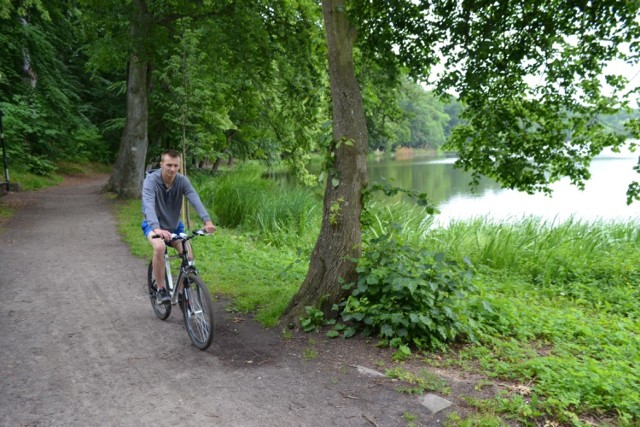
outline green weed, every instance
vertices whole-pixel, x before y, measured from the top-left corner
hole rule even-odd
[[[509,426],[496,415],[488,414],[483,414],[473,415],[463,418],[458,413],[453,413],[448,416],[445,422],[445,427],[502,427]]]
[[[306,316],[300,319],[300,323],[303,330],[306,332],[318,331],[325,321],[324,317],[324,313],[315,307],[307,306],[305,309]]]
[[[407,423],[407,427],[417,426],[416,425],[415,423],[418,419],[417,415],[410,412],[405,412],[403,413],[403,417]]]
[[[386,370],[386,376],[392,379],[396,379],[411,385],[411,387],[401,386],[397,387],[397,391],[409,394],[422,394],[427,391],[438,392],[444,394],[449,394],[451,390],[445,381],[425,369],[424,369],[417,373],[414,373],[400,367],[397,367]]]
[[[310,360],[318,358],[317,344],[316,340],[312,338],[311,337],[308,341],[308,347],[304,348],[303,351],[303,358],[306,360]]]

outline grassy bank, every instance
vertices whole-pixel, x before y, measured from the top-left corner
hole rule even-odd
[[[434,228],[421,212],[406,204],[385,205],[379,202],[371,207],[365,234],[366,243],[392,229],[405,248],[442,252],[456,261],[468,256],[473,266],[472,288],[460,303],[462,312],[472,314],[458,319],[472,335],[460,334],[452,347],[440,352],[414,351],[412,356],[428,364],[483,373],[488,383],[505,382],[514,385],[492,399],[468,401],[480,412],[478,418],[452,421],[455,425],[502,425],[501,419],[515,420],[526,425],[590,425],[636,425],[640,420],[640,339],[639,274],[640,250],[639,223],[587,223],[575,221],[552,225],[535,217],[511,224],[496,223],[486,218],[454,223],[446,228]],[[274,325],[304,277],[319,225],[320,200],[316,192],[299,188],[283,190],[276,183],[261,180],[257,171],[250,168],[236,175],[213,179],[202,177],[193,180],[221,228],[215,236],[197,242],[198,264],[214,293],[230,297],[236,310],[255,312],[259,320],[268,326]],[[139,229],[140,205],[138,201],[120,205],[118,214],[121,232],[135,255],[148,257],[148,249]]]
[[[214,235],[199,239],[194,244],[199,269],[204,279],[215,295],[232,298],[232,309],[244,312],[255,312],[258,320],[266,326],[274,326],[289,300],[306,274],[307,262],[294,248],[279,247],[259,239],[253,233],[221,227]],[[149,255],[149,247],[140,230],[141,212],[141,201],[131,201],[119,204],[117,212],[120,233],[131,248],[133,254],[146,259]]]
[[[638,223],[585,223],[570,221],[553,227],[539,219],[529,219],[516,224],[499,224],[484,220],[453,224],[449,229],[434,230],[427,238],[452,252],[469,255],[477,267],[475,282],[478,289],[477,299],[489,305],[478,325],[478,342],[450,355],[449,363],[463,367],[473,361],[489,376],[528,385],[522,394],[501,397],[493,402],[476,402],[479,408],[504,411],[523,420],[550,414],[566,423],[579,425],[587,419],[603,425],[633,425],[639,421],[640,411],[640,306],[640,274],[637,268],[640,257]]]

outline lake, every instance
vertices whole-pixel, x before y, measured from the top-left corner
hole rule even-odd
[[[497,220],[516,220],[526,216],[536,216],[555,223],[571,218],[587,221],[606,220],[625,221],[631,219],[640,219],[640,201],[626,206],[626,191],[630,181],[640,181],[640,175],[633,170],[638,161],[638,154],[625,150],[620,153],[606,152],[595,158],[590,166],[592,175],[583,192],[570,184],[568,178],[552,185],[553,193],[551,197],[540,194],[530,195],[513,190],[503,189],[494,181],[487,179],[482,180],[475,194],[469,188],[470,174],[453,167],[454,158],[415,158],[404,160],[389,158],[371,159],[368,164],[369,179],[374,182],[384,178],[401,187],[426,193],[430,199],[436,203],[441,213],[438,217],[438,222],[444,224],[453,219],[466,219],[485,216]]]

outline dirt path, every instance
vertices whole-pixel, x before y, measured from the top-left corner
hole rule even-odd
[[[360,341],[315,342],[304,336],[284,341],[275,330],[265,330],[249,319],[238,319],[217,306],[216,342],[205,353],[191,346],[177,309],[165,323],[155,318],[144,290],[146,261],[131,256],[126,245],[119,238],[109,202],[99,192],[105,178],[82,181],[31,194],[16,216],[4,224],[0,249],[0,290],[3,302],[0,309],[0,426],[96,425],[138,426],[142,425],[255,426],[404,426],[409,423],[404,413],[417,417],[413,425],[440,425],[447,411],[431,416],[415,397],[397,393],[389,379],[375,379],[359,374],[353,366],[363,363],[373,369],[375,359],[388,357],[388,352],[379,351]],[[364,352],[356,347],[365,345],[369,349]]]

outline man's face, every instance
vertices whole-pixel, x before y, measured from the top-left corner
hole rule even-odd
[[[180,157],[172,157],[165,155],[160,163],[163,175],[167,177],[175,177],[175,176],[179,170],[180,166]]]

